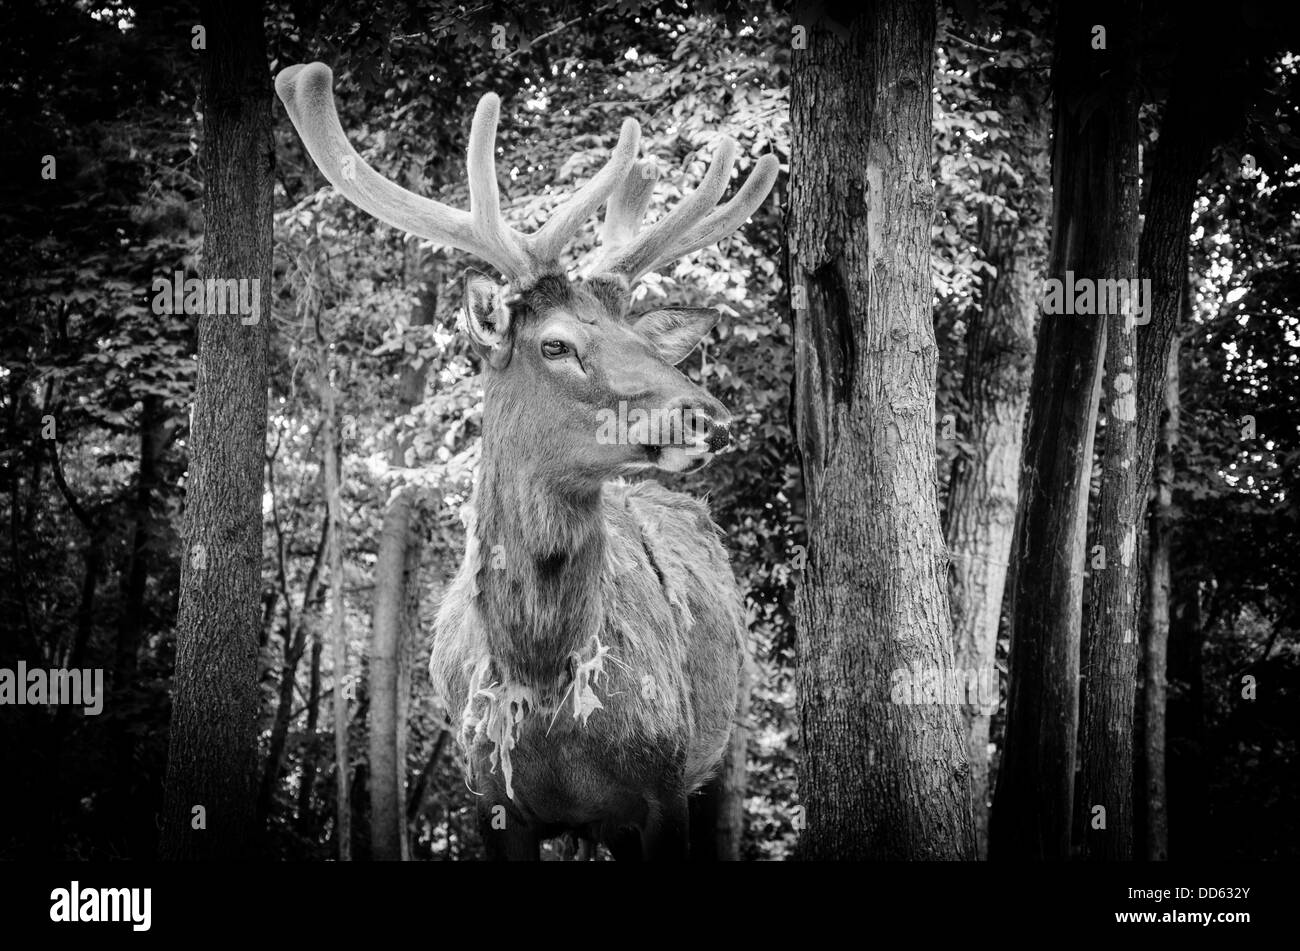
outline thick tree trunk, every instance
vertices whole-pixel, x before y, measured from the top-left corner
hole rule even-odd
[[[411,543],[413,503],[408,491],[400,487],[393,492],[385,510],[376,566],[369,673],[370,681],[370,727],[369,731],[371,856],[376,860],[399,861],[405,849],[405,725],[401,670],[407,646],[401,634],[409,627],[408,582],[419,578],[409,573],[408,548]],[[422,399],[428,365],[426,361],[417,369],[407,362],[402,368],[398,405],[399,415],[405,415]],[[432,324],[437,310],[436,284],[431,280],[424,288],[412,315],[412,327]],[[405,434],[395,433],[389,447],[388,464],[395,469],[405,465],[404,455],[411,441]]]
[[[1130,299],[1125,312],[1098,317],[1105,325],[1105,364],[1103,387],[1106,416],[1096,540],[1105,556],[1105,567],[1094,564],[1088,577],[1087,616],[1082,631],[1080,766],[1076,806],[1077,846],[1086,859],[1129,860],[1133,850],[1133,740],[1137,659],[1139,648],[1137,601],[1138,588],[1137,535],[1140,512],[1136,466],[1135,320],[1142,299]],[[1106,160],[1115,182],[1108,203],[1108,224],[1095,277],[1130,281],[1138,276],[1139,192],[1137,45],[1135,16],[1113,20],[1107,42],[1119,54],[1116,72],[1109,76],[1113,108],[1107,109],[1109,140]]]
[[[1155,492],[1150,519],[1150,541],[1148,615],[1144,692],[1144,770],[1146,794],[1146,827],[1145,858],[1151,861],[1168,860],[1168,821],[1166,783],[1166,720],[1168,645],[1170,622],[1172,495],[1175,472],[1173,456],[1178,437],[1180,405],[1178,364],[1179,354],[1176,342],[1171,349],[1165,384],[1165,413],[1154,477]]]
[[[204,123],[205,228],[204,272],[208,278],[260,280],[260,320],[246,325],[240,316],[208,314],[198,318],[198,377],[191,429],[185,540],[177,625],[176,669],[160,854],[167,859],[235,858],[247,854],[255,827],[257,732],[257,655],[261,580],[262,484],[266,423],[266,344],[271,305],[271,278],[274,145],[271,132],[271,92],[260,3],[244,2],[202,4],[208,49],[201,55]],[[207,826],[191,820],[202,806]]]
[[[1223,112],[1235,96],[1233,84],[1204,69],[1205,56],[1211,55],[1202,31],[1193,29],[1186,35],[1150,169],[1137,269],[1139,277],[1150,283],[1148,323],[1138,326],[1118,359],[1131,361],[1135,374],[1121,366],[1117,379],[1130,390],[1118,404],[1132,409],[1134,421],[1111,430],[1116,416],[1110,415],[1101,505],[1102,532],[1098,540],[1107,551],[1107,571],[1092,576],[1089,632],[1100,629],[1099,637],[1085,637],[1084,724],[1082,734],[1083,776],[1087,802],[1080,801],[1078,832],[1086,854],[1100,858],[1132,857],[1132,749],[1136,655],[1135,614],[1138,580],[1130,565],[1114,558],[1115,546],[1129,545],[1149,491],[1169,356],[1176,336],[1185,288],[1190,219],[1199,178],[1208,160],[1211,146],[1223,129],[1223,118],[1206,118],[1207,101]],[[1108,827],[1104,832],[1084,823],[1083,810],[1105,805]],[[1230,60],[1236,47],[1229,41],[1222,56]],[[1100,676],[1103,689],[1091,690]],[[1118,441],[1112,453],[1111,435]]]
[[[1011,635],[1006,736],[990,821],[990,858],[1067,859],[1070,854],[1078,716],[1081,613],[1087,510],[1104,328],[1101,317],[1067,312],[1044,314],[1040,322],[1025,439],[1009,588]],[[1082,279],[1129,278],[1110,242],[1127,227],[1127,190],[1137,184],[1119,179],[1129,167],[1132,57],[1124,47],[1134,38],[1126,22],[1130,5],[1112,0],[1086,10],[1064,5],[1059,13],[1053,82],[1056,111],[1053,150],[1053,210],[1049,276],[1068,285],[1070,273]],[[1095,49],[1093,24],[1107,24],[1107,48]]]
[[[1047,146],[1050,116],[1030,72],[1021,72],[990,102],[1018,137],[1020,183],[1001,176],[985,185],[989,192],[1003,197],[1016,220],[996,219],[985,209],[978,239],[983,257],[997,272],[985,279],[981,304],[968,321],[963,389],[971,420],[965,438],[974,451],[955,460],[951,476],[945,530],[951,561],[949,587],[957,670],[992,688],[990,697],[969,697],[963,707],[971,768],[971,786],[978,855],[987,858],[990,718],[997,710],[999,698],[996,647],[1015,520],[1023,426],[1033,366],[1034,334],[1045,266],[1047,238],[1046,220],[1050,207]]]
[[[891,682],[898,671],[950,671],[954,661],[933,465],[936,350],[931,319],[929,231],[933,202],[931,178],[931,92],[935,7],[909,0],[883,0],[837,25],[808,14],[807,49],[793,52],[790,257],[796,322],[796,427],[807,499],[809,561],[798,596],[799,694],[803,747],[799,787],[807,821],[801,852],[810,859],[963,859],[974,854],[966,756],[957,706],[938,703],[891,703]]]

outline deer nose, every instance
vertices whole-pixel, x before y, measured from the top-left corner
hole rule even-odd
[[[711,452],[716,453],[720,452],[729,446],[731,442],[731,435],[729,426],[724,423],[710,421],[710,428],[705,438],[705,442]]]
[[[683,402],[675,407],[681,410],[684,437],[698,446],[702,444],[712,453],[717,453],[731,444],[730,415],[719,406],[702,405],[697,402]]]

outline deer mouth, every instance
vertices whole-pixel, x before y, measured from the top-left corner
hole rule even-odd
[[[663,471],[678,473],[688,473],[697,471],[705,467],[714,455],[704,443],[696,445],[675,445],[647,447],[647,456],[656,467]]]

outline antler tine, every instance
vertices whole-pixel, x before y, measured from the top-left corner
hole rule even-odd
[[[585,222],[628,177],[629,170],[634,164],[639,145],[640,127],[636,121],[629,118],[622,125],[619,139],[605,166],[586,184],[553,213],[545,225],[530,240],[532,252],[538,259],[552,264],[556,262],[570,239]]]
[[[650,269],[714,244],[740,227],[763,203],[774,184],[779,171],[779,161],[774,155],[769,154],[761,157],[741,188],[727,203],[711,212],[701,221],[690,229],[660,258],[651,264]]]
[[[345,197],[371,215],[395,227],[432,241],[470,252],[496,268],[513,281],[527,281],[535,269],[519,235],[505,227],[500,217],[493,166],[491,138],[495,131],[498,100],[491,93],[480,101],[471,136],[470,166],[482,170],[484,152],[488,163],[487,176],[471,173],[472,182],[490,180],[489,202],[480,202],[477,216],[413,193],[381,176],[350,145],[340,124],[332,92],[332,70],[320,62],[288,67],[280,72],[275,83],[278,94],[314,162],[329,181]],[[484,129],[488,132],[486,147],[482,144]]]
[[[605,249],[621,248],[634,238],[642,223],[659,174],[657,165],[651,161],[639,161],[634,164],[626,177],[610,197],[604,221],[599,234],[600,245]]]
[[[715,155],[698,187],[671,211],[647,230],[622,247],[604,249],[593,262],[590,273],[610,272],[624,275],[631,284],[642,274],[651,269],[677,237],[701,219],[717,202],[725,190],[735,158],[736,142],[728,137],[722,137]]]
[[[495,93],[486,93],[479,100],[472,124],[467,153],[467,171],[470,196],[470,216],[476,236],[486,247],[487,253],[479,253],[516,284],[526,283],[539,273],[538,262],[527,250],[524,237],[506,224],[501,209],[499,188],[496,175],[495,148],[501,100]],[[497,259],[509,262],[507,268],[495,263]]]

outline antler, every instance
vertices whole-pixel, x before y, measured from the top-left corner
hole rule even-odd
[[[516,287],[525,287],[543,274],[558,270],[558,260],[571,236],[627,177],[638,150],[640,128],[634,119],[624,121],[617,144],[604,168],[555,212],[537,234],[523,235],[507,225],[501,213],[494,152],[500,102],[496,94],[485,94],[478,103],[471,130],[467,159],[471,208],[468,212],[416,195],[380,175],[351,148],[340,124],[332,92],[332,71],[324,63],[289,66],[276,76],[276,90],[310,155],[329,182],[350,201],[378,219],[420,237],[472,253],[501,272]]]
[[[737,147],[734,140],[724,136],[699,186],[659,221],[637,237],[657,174],[652,162],[637,162],[610,198],[601,232],[601,250],[588,269],[588,274],[612,273],[623,276],[630,285],[645,273],[716,242],[739,227],[762,204],[772,187],[780,167],[774,155],[762,155],[745,183],[725,206],[715,207],[724,192],[731,173]]]

